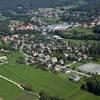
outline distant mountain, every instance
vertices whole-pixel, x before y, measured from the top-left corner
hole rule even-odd
[[[100,0],[0,0],[0,9],[14,9],[18,7],[19,6],[21,6],[25,8],[33,8],[48,7],[52,7],[61,6],[76,5],[80,6],[81,4],[81,7],[83,3],[84,5],[84,2],[88,3],[81,8],[83,9],[87,9],[90,8],[90,9],[94,7],[99,7],[100,9]]]
[[[80,10],[95,10],[100,11],[100,0],[86,0],[83,2],[86,2],[86,4],[80,7],[77,8]]]
[[[66,4],[65,1],[67,0],[0,0],[0,9],[13,9],[18,7],[19,6],[23,6],[25,8],[31,8],[29,7],[34,8],[47,7],[52,7],[65,5]]]
[[[34,8],[47,7],[63,6],[71,5],[79,2],[80,0],[0,0],[0,9],[13,9],[18,7],[19,6],[23,6],[25,8]],[[82,1],[84,0],[81,0]]]

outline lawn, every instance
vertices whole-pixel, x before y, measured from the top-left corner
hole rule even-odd
[[[97,99],[95,100],[100,100],[100,97],[94,95],[84,91],[80,90],[80,88],[79,84],[76,84],[68,80],[68,76],[63,74],[60,74],[56,75],[49,71],[42,71],[41,69],[37,69],[33,68],[35,66],[28,66],[24,65],[16,64],[16,59],[22,55],[15,53],[17,54],[13,53],[15,54],[12,54],[8,56],[9,58],[9,64],[5,65],[1,65],[0,68],[0,73],[5,76],[17,82],[22,83],[31,84],[33,88],[34,91],[37,92],[41,92],[39,91],[43,90],[47,92],[51,95],[53,95],[65,98],[65,100],[93,100]],[[13,94],[13,98],[14,97],[16,98],[16,97],[15,93],[7,95],[6,95],[1,91],[0,92],[0,96],[5,98],[7,100],[14,100],[12,97],[11,99],[7,99],[8,96],[10,98]],[[21,90],[16,90],[16,88],[15,89],[12,85],[12,87],[7,89],[6,93],[12,92],[12,90],[15,90],[15,91],[19,93],[18,91],[19,91]],[[0,91],[3,87],[0,85]],[[2,85],[1,81],[0,82]]]

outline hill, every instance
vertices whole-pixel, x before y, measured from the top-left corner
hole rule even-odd
[[[17,6],[21,6],[25,8],[31,8],[29,7],[34,8],[47,7],[51,7],[64,5],[66,0],[0,0],[0,9],[13,9],[19,7]]]
[[[100,0],[86,0],[83,2],[86,2],[86,4],[82,6],[77,8],[76,10],[93,10],[100,11]]]
[[[25,8],[34,8],[49,7],[64,6],[71,5],[81,4],[83,2],[81,1],[85,1],[83,0],[0,0],[0,9],[13,9],[19,7],[17,6],[21,6]]]
[[[78,9],[86,10],[89,9],[99,9],[100,8],[99,4],[100,6],[100,0],[0,0],[0,9],[15,9],[20,6],[24,7],[25,8],[40,8],[44,7],[42,8],[46,7],[50,7],[63,6],[78,5]]]

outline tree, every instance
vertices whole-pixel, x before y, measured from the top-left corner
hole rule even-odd
[[[53,54],[54,57],[57,57],[58,60],[60,60],[64,58],[63,51],[62,49],[56,49]]]
[[[65,100],[63,99],[62,99],[56,96],[51,96],[46,93],[47,92],[41,91],[39,95],[40,95],[40,99],[38,100]]]
[[[8,21],[0,21],[0,33],[4,35],[11,33],[10,32],[10,30],[8,26]]]
[[[86,80],[86,83],[81,86],[82,89],[86,90],[95,94],[96,95],[100,95],[100,76],[97,76],[97,75],[93,77]]]
[[[21,84],[22,87],[27,91],[32,91],[32,86],[28,84]]]
[[[100,36],[100,25],[96,25],[98,26],[95,26],[93,30],[95,32],[93,33],[98,33]]]

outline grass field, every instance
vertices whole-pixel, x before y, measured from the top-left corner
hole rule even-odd
[[[41,92],[39,91],[43,90],[47,92],[51,95],[53,95],[65,98],[65,100],[96,100],[100,100],[100,97],[94,95],[84,91],[80,90],[80,88],[79,84],[76,84],[68,80],[68,76],[63,74],[54,75],[52,72],[48,71],[43,71],[39,69],[36,69],[31,66],[22,65],[18,64],[16,64],[16,58],[17,60],[19,56],[20,58],[20,55],[15,53],[10,55],[9,56],[9,64],[5,65],[1,65],[0,68],[0,74],[1,74],[17,82],[22,83],[31,84],[35,92]],[[23,94],[23,92],[22,92],[14,86],[10,84],[9,84],[5,81],[0,79],[0,97],[6,98],[4,99],[7,100],[15,100],[16,96],[24,95]],[[4,85],[4,86],[3,88],[2,85],[3,83]],[[6,94],[3,92],[6,91]],[[5,87],[8,87],[6,88],[8,89],[4,88]]]
[[[5,100],[13,100],[18,96],[24,94],[23,91],[22,91],[19,89],[14,85],[0,78],[0,97],[4,99]]]
[[[100,41],[92,40],[83,40],[71,39],[64,39],[65,44],[66,43],[71,42],[71,43],[79,45],[79,44],[86,43],[96,43],[100,42]]]
[[[74,28],[73,27],[72,31],[76,31],[78,33],[89,35],[90,34],[94,34],[92,30],[88,28],[78,27]]]

